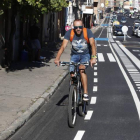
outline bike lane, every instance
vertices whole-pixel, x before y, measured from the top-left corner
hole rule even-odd
[[[108,41],[97,41],[97,48],[98,58],[97,65],[95,65],[93,70],[90,66],[87,70],[88,78],[88,86],[90,99],[89,104],[87,111],[89,111],[87,116],[83,118],[78,116],[75,128],[69,128],[67,124],[67,111],[69,87],[69,77],[66,78],[60,86],[56,93],[47,104],[42,107],[24,127],[23,125],[22,132],[20,129],[15,136],[9,140],[20,140],[18,139],[27,140],[32,140],[30,139],[38,140],[38,139],[42,140],[46,139],[51,140],[66,140],[64,139],[71,140],[73,139],[78,140],[82,139],[83,140],[106,140],[110,139],[117,140],[126,140],[124,139],[130,140],[135,139],[135,140],[139,139],[139,135],[140,125],[137,110],[129,88],[119,67],[115,57],[110,48]],[[104,30],[101,34],[106,34]],[[101,35],[101,37],[106,37],[104,36]]]

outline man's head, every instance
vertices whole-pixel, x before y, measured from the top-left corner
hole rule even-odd
[[[76,21],[75,19],[73,23],[74,27],[74,30],[77,35],[81,35],[81,34],[83,30],[83,24],[82,20],[78,19],[76,19]]]

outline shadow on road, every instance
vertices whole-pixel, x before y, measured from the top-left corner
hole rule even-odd
[[[60,101],[57,101],[59,102],[55,105],[60,106],[67,106],[68,104],[68,93],[67,95],[64,95]],[[67,99],[67,100],[66,101],[66,99]]]

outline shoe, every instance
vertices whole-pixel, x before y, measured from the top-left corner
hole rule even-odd
[[[83,97],[83,101],[89,101],[89,99],[88,94],[86,94],[84,93]]]

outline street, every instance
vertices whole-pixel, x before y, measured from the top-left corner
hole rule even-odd
[[[97,49],[97,64],[95,64],[94,68],[89,67],[86,71],[88,78],[88,90],[90,99],[89,104],[87,107],[87,115],[83,117],[78,116],[76,122],[75,128],[69,128],[67,122],[67,108],[68,104],[69,84],[69,75],[66,77],[50,100],[44,105],[40,109],[30,120],[17,131],[14,135],[9,138],[9,140],[74,140],[130,140],[140,140],[140,55],[139,38],[135,36],[132,36],[132,27],[134,19],[127,18],[127,23],[124,25],[127,25],[129,29],[128,32],[127,41],[123,43],[123,36],[112,36],[112,27],[108,25],[110,24],[110,20],[107,16],[104,22],[94,35],[95,37]],[[122,15],[118,13],[118,19],[120,20]]]

